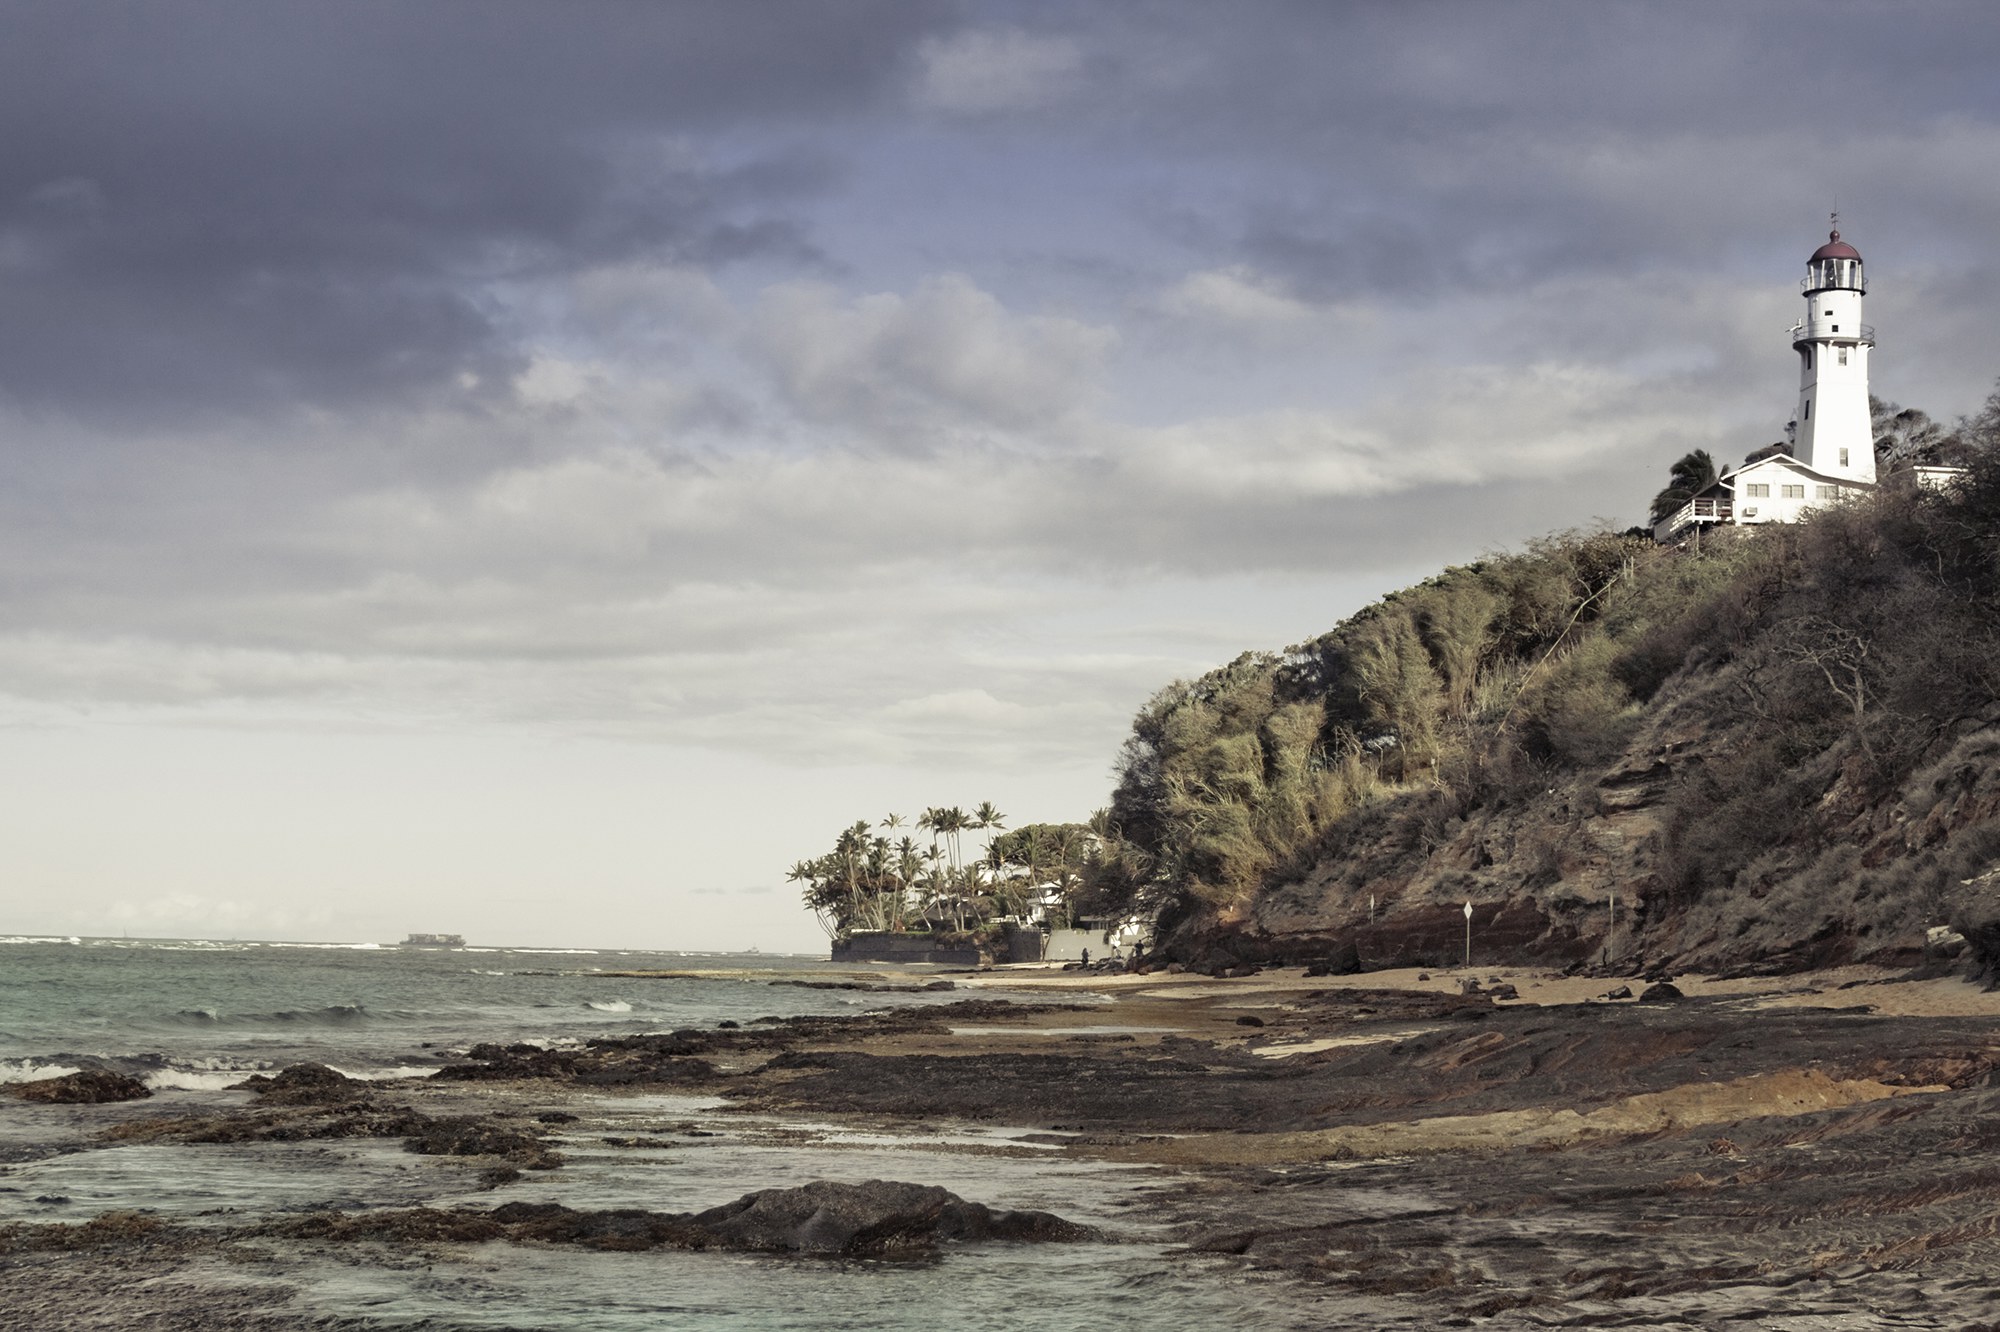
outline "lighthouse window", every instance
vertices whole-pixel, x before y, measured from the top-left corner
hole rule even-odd
[[[1845,448],[1841,448],[1838,453],[1839,466],[1844,468],[1850,465],[1849,460],[1849,449]]]
[[[1844,347],[1838,348],[1838,364],[1845,365],[1849,362],[1848,348]]]
[[[1810,419],[1811,403],[1809,399],[1804,403],[1803,419]]]
[[[1783,484],[1781,488],[1781,497],[1789,499],[1804,499],[1805,489],[1804,484]]]

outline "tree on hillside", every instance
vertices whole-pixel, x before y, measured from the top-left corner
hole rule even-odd
[[[1651,518],[1655,523],[1679,509],[1714,484],[1717,479],[1717,470],[1713,458],[1706,450],[1695,449],[1675,462],[1670,470],[1668,485],[1654,497],[1651,508]]]

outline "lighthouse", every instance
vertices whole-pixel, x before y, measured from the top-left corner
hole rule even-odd
[[[1874,343],[1873,329],[1861,320],[1867,283],[1861,254],[1841,238],[1836,222],[1827,242],[1811,254],[1801,286],[1806,306],[1805,316],[1791,331],[1794,349],[1800,358],[1800,386],[1790,454],[1813,473],[1850,484],[1872,485],[1876,479],[1868,385],[1868,359]]]
[[[1867,367],[1875,333],[1862,319],[1866,280],[1861,253],[1841,238],[1837,216],[1827,242],[1811,254],[1801,286],[1806,312],[1788,333],[1800,367],[1798,399],[1786,442],[1756,449],[1679,508],[1655,519],[1655,538],[1671,542],[1713,525],[1746,526],[1797,523],[1820,506],[1865,494],[1877,484]],[[1964,469],[1907,466],[1888,478],[1929,486],[1945,484]]]

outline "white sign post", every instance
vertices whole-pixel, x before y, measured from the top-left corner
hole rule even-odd
[[[1470,965],[1471,924],[1473,913],[1473,907],[1468,899],[1463,909],[1465,920],[1465,965],[1468,970]]]

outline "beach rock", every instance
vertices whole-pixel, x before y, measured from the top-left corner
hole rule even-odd
[[[758,1191],[706,1212],[674,1214],[634,1209],[579,1211],[554,1203],[513,1202],[490,1210],[421,1208],[357,1213],[329,1213],[257,1227],[248,1233],[335,1240],[480,1242],[500,1238],[628,1251],[662,1247],[773,1252],[844,1258],[922,1257],[945,1244],[1000,1240],[1018,1242],[1068,1242],[1094,1238],[1094,1230],[1039,1211],[997,1211],[933,1186],[879,1180],[856,1184],[816,1182],[801,1187]]]
[[[1030,1241],[1072,1241],[1090,1237],[1086,1228],[1040,1211],[998,1211],[967,1201],[939,1187],[875,1180],[853,1185],[821,1181],[794,1188],[762,1190],[686,1219],[719,1246],[738,1249],[862,1257],[878,1257],[929,1250],[941,1244],[991,1240]]]
[[[430,1118],[415,1132],[404,1139],[405,1150],[422,1155],[460,1156],[494,1156],[526,1169],[555,1169],[563,1163],[561,1155],[536,1136],[471,1116]]]
[[[1951,932],[1959,937],[1958,952],[1967,959],[1969,978],[1991,989],[2000,987],[2000,871],[1991,871],[1961,884],[1950,922]]]
[[[370,1089],[367,1083],[350,1078],[322,1064],[310,1062],[287,1067],[274,1076],[253,1075],[231,1089],[252,1091],[265,1103],[276,1105],[320,1105],[346,1102],[366,1093]]]
[[[1638,1001],[1648,1003],[1671,1002],[1685,999],[1685,994],[1669,981],[1660,981],[1649,986],[1640,993]]]
[[[144,1082],[131,1076],[107,1070],[90,1069],[58,1077],[42,1079],[16,1084],[11,1088],[12,1094],[26,1101],[54,1104],[93,1104],[123,1102],[152,1097],[153,1092]]]
[[[400,1137],[419,1131],[429,1119],[406,1107],[380,1107],[364,1100],[331,1106],[281,1107],[135,1120],[111,1126],[102,1136],[113,1141],[139,1143],[162,1142],[201,1143],[287,1142],[376,1137]]]
[[[1600,996],[1605,1000],[1624,1000],[1633,998],[1633,993],[1630,987],[1622,985]]]
[[[1520,998],[1518,987],[1511,983],[1503,982],[1491,987],[1486,993],[1489,998],[1496,1001],[1505,1000],[1516,1000]]]
[[[1951,960],[1960,957],[1966,949],[1967,941],[1962,934],[1948,926],[1933,926],[1926,930],[1924,953],[1927,959]]]
[[[1356,941],[1350,936],[1329,955],[1308,965],[1304,973],[1309,977],[1358,975],[1364,968]]]

